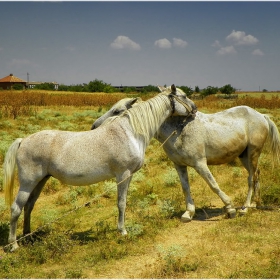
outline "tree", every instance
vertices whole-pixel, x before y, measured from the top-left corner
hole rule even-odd
[[[55,90],[55,84],[53,83],[40,83],[42,84],[38,84],[34,86],[34,89],[45,90]]]
[[[95,79],[94,81],[90,81],[86,87],[87,90],[85,91],[92,92],[114,92],[115,90],[111,85],[106,83],[101,80]]]
[[[234,88],[229,84],[226,85],[220,88],[220,91],[221,93],[229,95],[235,92],[237,90]]]
[[[141,93],[155,92],[159,93],[160,91],[157,86],[149,85],[148,86],[144,86],[142,90],[141,89]]]
[[[192,95],[193,91],[194,90],[190,87],[186,86],[180,86],[179,88],[185,92],[187,96],[188,96]]]
[[[194,89],[195,93],[199,93],[200,92],[200,88],[197,86],[195,86],[195,91]]]
[[[22,84],[18,83],[16,85],[15,83],[12,87],[13,90],[23,90],[24,88],[24,86]]]
[[[216,94],[219,90],[219,88],[210,86],[208,86],[208,87],[204,89],[201,91],[201,95],[206,96]]]

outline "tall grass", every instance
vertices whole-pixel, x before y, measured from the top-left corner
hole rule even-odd
[[[188,168],[190,184],[197,211],[193,221],[187,224],[181,224],[180,217],[186,208],[178,176],[174,170],[172,162],[168,159],[157,141],[153,139],[147,150],[144,165],[133,177],[128,194],[126,217],[126,223],[129,234],[125,237],[119,235],[116,229],[118,211],[116,206],[117,194],[115,179],[89,186],[75,187],[64,185],[55,179],[49,179],[34,208],[31,224],[33,230],[57,218],[83,204],[106,190],[107,195],[76,211],[36,233],[30,242],[23,242],[17,252],[9,253],[0,248],[0,278],[279,278],[280,234],[279,222],[280,214],[279,209],[280,197],[279,188],[280,168],[272,169],[269,155],[265,150],[260,159],[260,177],[262,204],[271,206],[273,210],[262,210],[250,209],[248,215],[230,220],[223,218],[222,202],[210,189],[202,179],[192,168]],[[44,129],[89,130],[93,121],[103,113],[122,95],[115,96],[107,95],[108,101],[91,101],[95,94],[79,94],[81,100],[76,103],[72,100],[73,94],[44,94],[37,92],[41,98],[29,95],[28,91],[25,98],[30,99],[19,106],[29,106],[36,109],[33,113],[26,114],[22,111],[14,118],[13,114],[2,112],[0,123],[1,130],[0,161],[1,166],[8,147],[16,137],[23,137]],[[243,205],[247,192],[247,173],[238,161],[230,164],[210,167],[211,171],[222,189],[232,198],[236,206]],[[6,245],[8,235],[10,210],[4,205],[4,195],[1,183],[3,174],[1,170],[0,175],[0,245]],[[213,112],[238,104],[231,100],[221,102],[213,97],[195,102],[205,111]],[[279,110],[262,98],[257,98],[253,104],[260,107],[260,111],[267,111],[272,114],[278,126]],[[0,92],[1,97],[0,107],[12,106],[17,93],[13,92]],[[20,217],[17,237],[22,235],[22,216]],[[245,98],[240,101],[250,104],[251,100]],[[11,94],[7,101],[2,97]],[[88,105],[92,102],[96,105]]]

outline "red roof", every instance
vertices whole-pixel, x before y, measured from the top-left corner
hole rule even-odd
[[[26,81],[19,78],[15,76],[12,75],[14,74],[11,74],[7,76],[1,79],[0,78],[0,83],[3,82],[22,82],[26,83]]]

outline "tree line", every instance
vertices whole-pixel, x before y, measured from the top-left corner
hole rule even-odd
[[[119,92],[121,88],[116,88],[110,84],[107,83],[101,80],[96,79],[91,81],[87,84],[85,83],[81,84],[69,85],[60,84],[56,90],[54,83],[44,83],[36,85],[33,89],[42,90],[51,90],[75,92],[99,92],[112,93]],[[192,87],[184,86],[177,86],[181,89],[189,96],[193,94],[193,93],[198,94],[202,96],[206,96],[219,93],[229,95],[235,92],[237,90],[229,84],[222,87],[217,87],[209,86],[201,90],[198,85],[193,89]],[[127,93],[139,92],[143,94],[153,92],[159,92],[158,87],[153,85],[148,85],[140,89],[140,90],[135,87],[123,87],[121,90],[122,92]],[[16,85],[12,89],[23,89],[21,88],[17,88]]]

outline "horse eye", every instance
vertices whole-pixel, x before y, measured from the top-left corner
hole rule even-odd
[[[114,110],[113,114],[115,114],[115,115],[119,114],[119,110]]]

